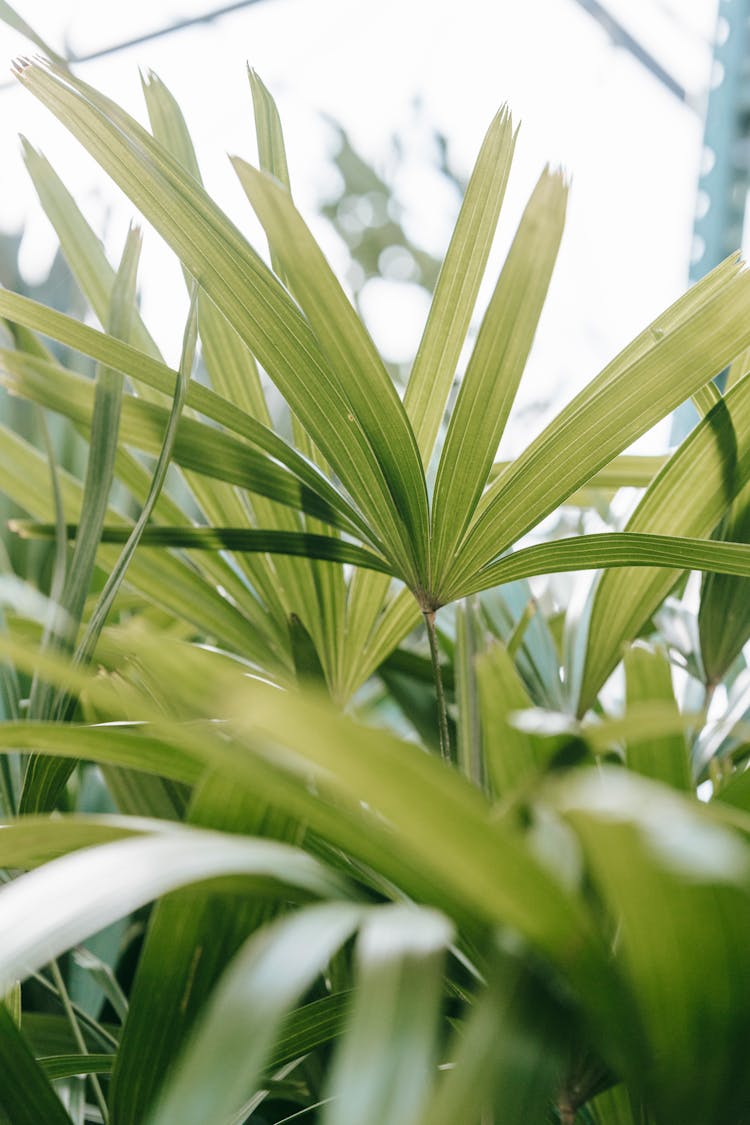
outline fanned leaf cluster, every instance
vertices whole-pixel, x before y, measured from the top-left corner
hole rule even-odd
[[[209,196],[177,102],[154,74],[143,79],[149,131],[58,61],[17,62],[16,76],[91,153],[181,260],[189,303],[178,371],[166,364],[137,308],[138,233],[132,228],[116,269],[55,169],[26,141],[26,166],[98,328],[9,290],[0,290],[0,380],[9,391],[64,419],[88,444],[84,478],[2,425],[0,490],[26,513],[11,530],[55,547],[47,597],[10,573],[0,579],[4,626],[0,642],[0,871],[0,1060],[0,1116],[14,1124],[276,1125],[300,1118],[332,1125],[586,1122],[598,1125],[743,1125],[750,1105],[745,1043],[750,1032],[750,839],[748,622],[750,443],[750,274],[731,257],[646,328],[511,463],[495,461],[538,326],[562,235],[568,186],[560,172],[545,168],[529,199],[486,309],[476,308],[511,169],[516,132],[505,108],[492,121],[476,161],[403,395],[294,203],[280,121],[271,94],[250,71],[260,168],[233,157],[235,172],[267,236],[270,265]],[[642,490],[625,527],[602,532],[580,515],[574,536],[544,538],[549,515],[605,501],[622,486]],[[691,394],[703,418],[670,457],[634,458],[627,447]],[[584,570],[601,572],[558,613],[528,578]],[[710,381],[732,364],[725,394]],[[696,597],[685,573],[706,573]]]

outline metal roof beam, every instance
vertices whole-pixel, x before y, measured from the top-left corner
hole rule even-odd
[[[592,16],[607,33],[614,44],[625,49],[676,97],[682,102],[690,104],[688,91],[606,8],[599,0],[575,0],[579,5]]]

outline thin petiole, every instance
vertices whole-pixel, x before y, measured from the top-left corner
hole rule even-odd
[[[53,960],[50,965],[53,980],[70,1025],[74,1037],[81,1053],[85,1055],[89,1053],[87,1046],[57,961]],[[89,1078],[95,1099],[105,1124],[109,1121],[108,1107],[100,1084],[96,1075],[90,1074]]]
[[[440,662],[440,657],[435,626],[435,611],[424,611],[424,616],[430,648],[434,680],[435,682],[438,717],[440,751],[442,759],[447,762],[451,762],[451,752],[446,701]]]

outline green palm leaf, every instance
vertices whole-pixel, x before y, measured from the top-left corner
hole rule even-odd
[[[0,315],[50,337],[128,375],[138,383],[143,383],[173,396],[177,374],[147,355],[128,345],[29,299],[0,289]],[[364,531],[368,526],[356,512],[310,463],[267,427],[209,389],[194,382],[188,390],[187,405],[262,449],[289,468],[315,491],[324,492],[333,509],[347,509],[352,520]],[[11,362],[29,364],[28,356]]]
[[[355,951],[357,983],[351,1014],[342,1034],[331,1070],[329,1090],[331,1099],[321,1115],[327,1125],[345,1125],[355,1118],[363,1125],[378,1125],[386,1120],[393,1125],[409,1125],[419,1119],[431,1086],[437,1057],[437,1031],[442,988],[443,959],[453,932],[448,920],[435,912],[399,904],[378,909],[363,920]]]
[[[307,317],[327,359],[349,401],[349,430],[362,427],[384,472],[395,508],[405,525],[401,535],[404,556],[413,556],[409,572],[417,579],[426,572],[428,544],[427,492],[417,444],[396,390],[370,338],[292,202],[288,192],[237,157],[232,161],[245,191],[269,237],[291,289]]]
[[[546,574],[587,569],[612,568],[633,566],[694,569],[744,576],[750,575],[750,545],[684,537],[626,532],[614,532],[570,538],[523,548],[483,568],[470,583],[466,593],[473,593],[504,583],[538,574]],[[449,590],[445,596],[450,601],[458,592]]]
[[[689,753],[684,732],[679,732],[670,737],[640,740],[636,738],[628,739],[627,762],[631,770],[689,792],[692,787]],[[659,700],[677,714],[678,710],[674,696],[670,665],[664,651],[648,648],[640,643],[629,648],[625,655],[628,709]]]
[[[742,270],[737,259],[730,258],[679,300],[601,372],[486,491],[444,587],[435,593],[442,602],[470,590],[471,576],[528,531],[613,458],[728,363],[746,344],[748,329],[747,304],[750,294],[750,275]]]
[[[173,1067],[225,967],[250,934],[285,906],[272,897],[228,894],[208,888],[189,888],[172,894],[158,903],[153,912],[131,993],[131,1001],[113,1076],[111,1100],[113,1115],[125,1125],[143,1121],[166,1074]],[[245,836],[265,836],[295,844],[302,838],[297,824],[258,801],[254,795],[228,777],[209,773],[195,792],[186,815],[190,824]]]
[[[338,895],[342,884],[314,860],[286,845],[182,828],[91,847],[79,855],[66,855],[16,879],[0,891],[8,932],[0,951],[0,980],[6,989],[86,937],[159,895],[188,883],[228,876],[255,880],[256,886],[295,887],[304,894]],[[54,822],[48,822],[45,831],[54,830]]]
[[[460,213],[438,279],[429,314],[407,386],[404,403],[413,427],[424,463],[428,465],[440,426],[489,255],[510,169],[516,139],[509,112],[504,108],[498,112],[487,131],[466,190]]]
[[[406,550],[391,491],[376,454],[378,440],[350,420],[358,413],[339,377],[332,372],[307,321],[258,256],[192,178],[136,123],[89,87],[55,69],[31,64],[22,67],[18,76],[75,134],[162,234],[264,366],[351,493],[408,572],[412,574],[411,549]]]
[[[455,553],[471,520],[483,490],[526,363],[546,294],[562,233],[567,192],[561,177],[545,170],[530,199],[483,320],[449,424],[436,476],[432,521],[434,549],[434,582],[439,589],[445,574],[453,568]]]
[[[228,434],[193,419],[184,418],[179,421],[173,448],[175,463],[195,472],[257,492],[279,503],[309,511],[327,522],[331,521],[359,534],[358,523],[343,517],[341,500],[336,498],[334,507],[273,459]],[[17,352],[0,352],[3,381],[8,388],[68,417],[86,430],[91,424],[92,389],[89,381],[54,364]],[[150,453],[160,453],[170,413],[162,407],[125,394],[122,402],[121,441]],[[329,496],[333,489],[324,485],[323,489]]]
[[[4,1004],[0,1004],[0,1058],[5,1076],[0,1091],[0,1107],[9,1122],[19,1125],[37,1125],[42,1121],[51,1125],[72,1125],[72,1119],[68,1115],[44,1071],[35,1059],[23,1036],[10,1015]]]
[[[750,475],[750,381],[744,380],[731,389],[718,405],[701,421],[672,456],[647,490],[627,525],[627,533],[663,532],[683,536],[708,535],[718,524],[736,494]],[[678,572],[673,570],[612,573],[604,576],[596,591],[589,630],[586,668],[579,705],[582,710],[589,706],[596,692],[619,660],[623,645],[634,637],[643,623],[669,591],[678,577]]]
[[[224,976],[207,1011],[152,1113],[146,1118],[150,1125],[201,1125],[211,1118],[230,1119],[257,1087],[285,1015],[325,967],[362,918],[362,906],[345,903],[330,903],[307,908],[279,921],[250,940],[238,954]]]
[[[695,1125],[719,1119],[740,1121],[748,1098],[748,1082],[740,1056],[750,1023],[746,946],[750,923],[750,854],[739,835],[713,821],[696,805],[662,787],[611,769],[602,773],[586,772],[562,788],[561,805],[581,841],[593,879],[618,929],[616,955],[637,1000],[645,1033],[640,1042],[632,1042],[628,1077],[634,1090],[644,1093],[659,1119]]]
[[[312,558],[350,564],[387,574],[391,572],[388,562],[372,552],[343,540],[305,532],[268,531],[239,528],[150,526],[143,529],[139,537],[140,546],[183,548],[202,550],[231,550],[235,552],[255,552]],[[10,525],[13,530],[27,538],[54,538],[55,526],[14,519]],[[101,543],[127,543],[132,533],[127,527],[105,526],[101,534]],[[66,525],[67,535],[73,539],[78,533],[78,525]]]

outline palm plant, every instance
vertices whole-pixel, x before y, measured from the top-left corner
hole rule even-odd
[[[444,416],[498,220],[516,138],[507,110],[492,121],[470,180],[403,399],[292,200],[281,128],[271,95],[251,72],[261,171],[235,157],[237,175],[269,239],[270,269],[202,188],[197,161],[177,103],[154,75],[144,82],[151,133],[58,63],[22,61],[16,75],[91,152],[180,257],[191,298],[178,372],[165,365],[136,308],[139,235],[131,230],[117,271],[49,163],[25,143],[31,177],[102,331],[5,289],[0,302],[14,345],[0,351],[1,379],[11,391],[67,418],[90,442],[85,481],[55,467],[46,453],[4,429],[0,488],[31,517],[15,529],[56,542],[51,608],[34,622],[12,617],[3,643],[8,721],[0,726],[4,812],[0,865],[10,880],[2,892],[0,1048],[7,1066],[0,1104],[10,1122],[267,1123],[296,1118],[393,1125],[502,1121],[744,1122],[750,1101],[745,1065],[749,864],[743,672],[750,548],[743,542],[750,471],[750,281],[737,257],[728,260],[648,327],[509,465],[492,465],[539,321],[562,231],[567,190],[562,175],[546,168],[532,194],[482,321],[449,419]],[[401,644],[422,618],[429,639],[441,754],[362,723],[368,701],[359,690],[376,670],[417,726],[425,659]],[[563,502],[623,484],[648,485],[624,531],[517,545]],[[635,642],[689,569],[709,571],[688,652]],[[603,567],[581,614],[565,621],[562,642],[529,600],[529,576]],[[67,950],[129,915],[136,929],[128,955],[76,954],[108,1002],[89,1011],[71,995]],[[704,418],[679,449],[657,466],[622,451],[691,394]],[[682,712],[675,701],[669,659],[681,659],[706,699]],[[700,711],[721,681],[735,692],[731,723],[714,727]],[[624,716],[607,712],[601,690],[626,648]],[[97,361],[93,382],[52,356],[40,334]],[[292,441],[273,422],[263,372],[288,404]],[[113,812],[85,815],[86,782],[102,778]],[[21,981],[52,994],[56,1009],[42,1014]],[[435,614],[459,601],[441,649]],[[714,800],[698,803],[694,786],[710,775]],[[734,360],[725,395],[709,381]],[[192,377],[198,339],[207,380]]]

